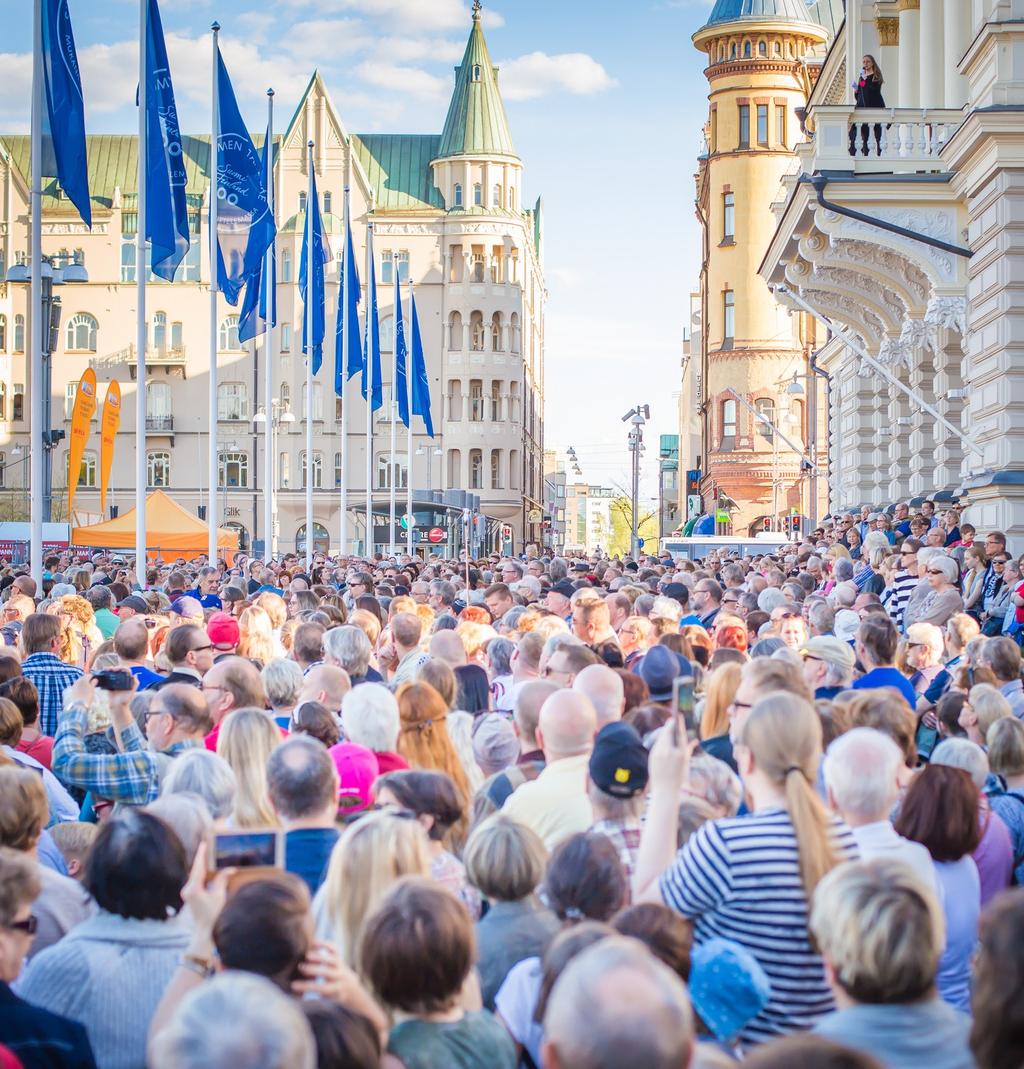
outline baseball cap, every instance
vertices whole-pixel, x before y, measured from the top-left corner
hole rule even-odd
[[[510,720],[498,713],[487,713],[477,717],[472,727],[472,741],[473,753],[485,776],[498,772],[515,764],[520,752],[519,740]]]
[[[567,579],[563,579],[551,586],[550,591],[560,594],[566,598],[570,599],[576,591],[576,589],[572,582]]]
[[[688,985],[694,1009],[715,1037],[722,1043],[730,1043],[747,1024],[763,1010],[771,995],[771,984],[763,968],[750,952],[738,943],[719,937],[712,937],[693,949],[691,956],[691,970]]]
[[[688,603],[689,599],[689,591],[683,582],[673,582],[666,583],[661,591],[663,595],[677,601],[682,605]]]
[[[589,775],[596,787],[604,793],[617,798],[630,798],[641,792],[648,782],[648,753],[638,732],[631,725],[621,721],[606,724],[597,734],[589,762]]]
[[[150,610],[148,605],[143,598],[137,595],[130,595],[122,600],[118,605],[118,609],[125,607],[133,610],[137,613],[148,613]]]
[[[374,752],[365,747],[349,742],[340,742],[328,750],[337,770],[339,778],[339,809],[346,813],[356,812],[369,808],[373,803],[372,787],[379,774],[379,764]]]
[[[838,638],[830,636],[815,636],[808,640],[800,650],[801,656],[810,656],[845,669],[853,669],[855,662],[854,652],[850,645]]]
[[[240,630],[238,622],[232,615],[222,612],[217,612],[210,617],[206,629],[211,643],[215,649],[222,651],[232,649],[237,646],[240,638]]]
[[[201,604],[196,598],[188,596],[182,596],[173,601],[170,606],[170,611],[177,615],[192,618],[198,618],[201,620],[203,616],[203,610]]]
[[[641,662],[639,673],[648,686],[651,701],[666,701],[671,698],[673,681],[681,672],[679,661],[675,654],[665,646],[656,645],[650,648],[644,656]]]

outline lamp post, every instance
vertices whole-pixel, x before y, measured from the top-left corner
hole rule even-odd
[[[628,437],[629,448],[632,455],[631,529],[631,557],[636,558],[639,554],[639,493],[640,459],[644,450],[643,441],[643,429],[650,417],[649,404],[639,404],[622,417],[622,422],[630,424],[631,428]]]
[[[264,435],[267,448],[270,454],[270,462],[267,466],[271,474],[270,480],[265,490],[264,547],[264,558],[267,563],[277,556],[277,530],[278,526],[276,493],[278,477],[277,436],[279,426],[295,424],[296,418],[287,405],[274,398],[271,402],[271,410],[269,424],[265,408],[262,405],[252,419],[257,430],[264,429],[268,432]],[[307,530],[307,539],[311,536]]]

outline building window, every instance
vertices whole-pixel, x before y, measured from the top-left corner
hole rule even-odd
[[[460,183],[456,183],[454,187],[454,192],[453,203],[454,207],[459,208],[463,207],[463,188]]]
[[[242,348],[239,336],[239,320],[237,316],[229,316],[221,322],[219,329],[219,350],[224,351],[236,351]]]
[[[481,422],[484,418],[484,410],[483,385],[482,380],[470,380],[470,408],[469,419],[473,422]]]
[[[474,206],[483,206],[483,189],[481,183],[475,183],[473,190],[473,200]]]
[[[732,192],[723,194],[723,243],[733,243],[735,238],[735,196]]]
[[[502,189],[501,185],[496,183],[493,187],[492,192],[492,207],[499,208],[502,206]]]
[[[146,419],[150,429],[157,430],[168,429],[172,419],[170,388],[168,384],[161,382],[152,382],[147,385],[146,404]]]
[[[389,457],[383,454],[378,456],[377,467],[377,489],[391,489],[391,475],[393,470],[396,477],[395,489],[406,489],[408,482],[408,471],[406,463],[396,460],[393,469],[389,466]]]
[[[407,282],[409,275],[409,255],[408,250],[398,250],[397,252],[387,249],[381,253],[381,272],[380,279],[381,285],[394,285],[394,262],[397,257],[399,272],[399,279],[402,283]]]
[[[492,450],[490,456],[490,486],[492,490],[501,489],[500,461],[501,455],[500,450]]]
[[[517,450],[511,450],[509,456],[509,481],[510,489],[515,490],[520,489],[520,484],[521,480],[520,476],[521,472],[519,453]]]
[[[339,450],[334,453],[334,485],[336,489],[342,485],[342,454]]]
[[[775,41],[773,47],[773,54],[780,58],[782,53],[780,41]]]
[[[462,349],[463,341],[463,326],[461,314],[454,310],[449,317],[449,350],[458,351]]]
[[[224,452],[218,454],[218,485],[222,488],[246,488],[248,484],[248,457],[246,453],[240,452]]]
[[[12,421],[22,421],[24,418],[24,384],[15,383],[13,387],[12,410]]]
[[[280,339],[280,348],[282,352],[290,352],[292,341],[292,325],[286,321],[281,324]]]
[[[757,107],[757,136],[758,144],[764,146],[768,146],[768,105],[760,103]]]
[[[732,450],[735,446],[737,431],[737,408],[736,401],[732,398],[723,400],[721,407],[721,418],[722,436],[720,448],[724,450]]]
[[[394,347],[395,320],[393,315],[387,315],[379,319],[379,341],[381,352],[392,352]]]
[[[492,317],[491,328],[492,351],[497,353],[503,351],[502,344],[502,331],[501,312],[495,312]]]
[[[738,106],[739,114],[739,148],[749,148],[750,142],[750,110],[749,105],[742,104]]]
[[[737,47],[734,41],[730,46],[730,59],[734,61],[737,57]]]
[[[462,281],[464,263],[461,245],[451,245],[449,251],[449,282],[456,283]]]
[[[520,347],[519,313],[513,312],[510,317],[509,326],[509,348],[512,353],[520,353]]]
[[[492,283],[496,284],[500,284],[504,282],[504,251],[502,245],[494,245],[492,249],[490,267],[490,278]]]
[[[725,290],[723,294],[724,316],[724,337],[725,341],[732,343],[735,336],[735,293],[731,290]]]
[[[471,315],[470,325],[471,343],[471,349],[474,351],[484,351],[484,328],[482,311],[474,311]]]
[[[332,195],[330,191],[324,191],[322,194],[322,211],[324,215],[332,214]]]
[[[515,210],[516,192],[514,187],[510,187],[508,194],[508,206],[510,211]]]
[[[307,192],[303,190],[298,193],[298,213],[305,213],[307,202]]]
[[[485,271],[486,271],[484,247],[475,244],[472,248],[470,268],[470,280],[474,283],[483,283],[485,280]]]
[[[480,64],[474,64],[472,70],[472,80],[475,82],[480,82],[482,74],[482,68]]]
[[[469,488],[476,490],[482,489],[483,471],[483,461],[482,450],[478,449],[470,450]]]
[[[22,354],[25,350],[25,315],[17,314],[14,318],[13,347],[13,352]]]
[[[74,406],[77,394],[78,382],[67,383],[65,389],[65,419],[69,420],[72,418]]]
[[[0,315],[0,351],[6,352],[7,348],[7,319],[5,315]]]
[[[336,394],[335,397],[335,421],[339,423],[342,419],[343,409],[343,398]]]
[[[312,417],[314,421],[323,421],[323,397],[322,384],[319,382],[313,382],[313,413]],[[304,383],[302,389],[302,416],[303,420],[308,419],[307,394],[307,384]]]
[[[66,328],[65,349],[70,352],[95,352],[97,347],[97,331],[98,325],[96,319],[87,313],[78,313],[69,320]]]
[[[760,398],[755,401],[755,411],[760,418],[756,419],[756,431],[762,435],[767,441],[772,442],[774,435],[774,428],[766,420],[775,425],[775,401],[770,398]]]
[[[152,347],[155,352],[162,355],[166,353],[167,347],[167,317],[165,312],[158,311],[154,313],[152,328]]]
[[[448,454],[447,488],[459,488],[462,482],[461,473],[461,452],[457,449],[451,449]]]
[[[218,385],[218,420],[227,421],[244,421],[248,419],[247,387],[244,383],[228,382]]]
[[[461,380],[450,380],[448,391],[448,419],[454,421],[460,421],[462,418],[462,403]]]
[[[785,148],[787,145],[787,114],[785,106],[777,104],[775,107],[776,125],[776,139],[778,146]]]
[[[323,485],[323,454],[315,450],[312,456],[312,466],[313,476],[312,483],[313,489],[322,489]],[[306,489],[308,480],[307,469],[307,452],[301,451],[299,459],[301,474],[301,488]]]
[[[761,57],[767,57],[767,45],[765,41],[761,40],[758,44],[758,55]]]
[[[502,381],[494,380],[491,385],[490,406],[491,407],[490,416],[491,421],[498,422],[501,420],[501,401]]]
[[[97,458],[95,452],[85,452],[82,457],[78,485],[82,487],[93,488],[97,486]],[[65,468],[66,474],[70,463],[70,452],[65,457]],[[66,482],[70,483],[70,478],[66,478]]]
[[[281,271],[281,283],[292,283],[292,254],[290,249],[286,248],[281,251],[280,265]]]
[[[752,46],[750,40],[743,42],[743,58],[748,59],[752,57]]]
[[[7,387],[5,382],[0,381],[0,420],[6,420],[7,416]]]
[[[290,484],[290,454],[286,452],[281,452],[279,459],[279,467],[278,474],[280,482],[280,486],[285,489],[288,489]]]
[[[170,456],[168,452],[151,452],[147,454],[147,486],[151,488],[170,486]]]

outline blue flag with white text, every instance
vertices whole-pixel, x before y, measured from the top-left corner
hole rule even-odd
[[[219,127],[217,141],[217,212],[218,284],[229,304],[236,305],[246,280],[260,271],[267,248],[274,238],[276,228],[268,205],[265,169],[240,114],[231,82],[218,45],[217,54]]]
[[[411,307],[410,319],[411,339],[412,415],[421,415],[424,422],[426,433],[430,438],[434,438],[434,433],[431,414],[431,405],[429,384],[416,307],[415,298],[410,285]]]
[[[42,56],[45,101],[41,116],[42,125],[42,176],[55,176],[85,223],[91,228],[91,206],[88,177],[88,161],[80,71],[68,4],[68,0],[42,0]]]
[[[343,307],[344,297],[344,274],[339,287],[339,301],[336,334],[336,361],[335,390],[338,395],[342,396],[344,383],[364,369],[363,347],[358,318],[358,306],[361,300],[361,288],[350,223],[346,229],[346,256],[343,269],[350,271],[347,307]],[[348,353],[342,352],[343,344]]]
[[[268,323],[272,326],[276,326],[276,243],[272,240],[269,246],[270,261],[268,277],[266,252],[261,259],[256,274],[249,277],[246,281],[239,321],[239,340],[244,341],[250,340],[266,331]],[[261,160],[261,172],[264,177],[268,207],[273,202],[272,189],[273,179],[272,170],[268,173],[268,161],[272,161],[272,146],[268,128]]]
[[[373,256],[371,235],[369,256],[370,266],[369,292],[366,312],[367,320],[367,350],[364,362],[361,391],[363,398],[367,399],[367,380],[369,376],[371,393],[371,411],[375,411],[383,407],[383,396],[381,366],[381,358],[375,266]]]
[[[312,374],[320,373],[323,355],[322,350],[325,331],[325,280],[324,265],[330,257],[330,251],[321,216],[314,171],[311,175],[311,187],[307,201],[298,282],[300,297],[306,307],[303,314],[303,352],[308,354],[312,350]],[[307,282],[309,255],[309,248],[311,241],[313,250],[312,261],[312,292],[308,298],[312,305],[312,340],[308,336],[310,315],[307,300]]]
[[[397,395],[399,418],[406,427],[410,426],[407,368],[408,364],[408,352],[402,306],[399,263],[393,265],[394,272],[395,312],[394,316],[395,332],[395,383],[393,388]]]
[[[151,273],[172,282],[178,266],[187,253],[190,245],[186,200],[187,177],[177,112],[157,0],[148,0],[146,60],[146,105],[147,157],[145,162],[146,202],[145,237],[151,244]]]

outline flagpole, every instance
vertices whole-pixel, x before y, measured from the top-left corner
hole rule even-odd
[[[145,507],[145,496],[147,483],[146,420],[147,409],[146,352],[147,335],[146,320],[146,163],[148,156],[147,102],[148,0],[140,0],[139,125],[136,257],[135,261],[137,305],[136,332],[136,484],[135,492],[136,528],[135,538],[136,577],[142,589],[146,589],[147,554],[147,537]]]
[[[374,303],[376,295],[375,288],[373,293],[368,294],[365,327],[366,344],[365,353],[365,372],[367,411],[366,450],[366,541],[365,552],[367,557],[373,559],[373,514],[372,491],[373,453],[373,410],[374,372],[372,351]],[[366,278],[368,287],[372,278],[373,262],[373,221],[367,220],[367,257]]]
[[[400,287],[398,277],[399,261],[396,253],[392,259],[395,288],[395,308],[393,317],[392,366],[392,379],[390,401],[390,454],[389,537],[389,555],[394,556],[397,549],[395,540],[397,480],[396,457],[398,402],[397,395],[397,355],[398,343],[397,330],[400,296]]]
[[[341,351],[340,355],[342,415],[341,422],[341,465],[339,551],[341,557],[347,553],[348,537],[348,471],[349,459],[348,436],[348,405],[345,397],[348,373],[349,304],[350,282],[349,243],[348,239],[350,223],[350,190],[347,183],[344,190],[343,229],[342,289],[339,299],[338,314],[341,318]]]
[[[213,22],[212,27],[212,126],[210,165],[210,349],[209,426],[209,490],[207,514],[209,540],[208,545],[209,566],[216,567],[218,559],[219,479],[219,459],[217,447],[218,387],[218,369],[217,365],[218,345],[219,242],[218,231],[219,163],[219,141],[220,127],[218,83],[219,23]]]
[[[316,254],[312,222],[315,212],[313,174],[314,163],[313,156],[314,142],[310,139],[307,143],[308,167],[308,184],[306,208],[306,300],[305,305],[306,327],[306,448],[305,465],[306,485],[305,502],[306,520],[305,565],[307,574],[311,573],[313,558],[313,375],[314,325],[313,308],[315,296],[314,287],[314,258]]]
[[[41,225],[43,86],[42,29],[42,0],[35,0],[33,15],[33,64],[32,85],[30,213],[31,217],[30,312],[30,427],[29,468],[32,491],[30,495],[30,539],[29,552],[31,575],[35,582],[38,596],[42,596],[43,555],[43,449],[44,395],[42,349],[42,280]]]
[[[412,391],[414,368],[412,362],[412,345],[406,344],[406,372],[408,425],[407,430],[407,480],[406,513],[408,520],[408,524],[406,532],[406,551],[409,556],[413,556],[413,433],[412,429],[413,417],[413,406]],[[412,314],[413,284],[410,276],[409,281],[410,303],[410,331],[412,328]]]
[[[275,283],[274,264],[275,238],[268,247],[265,258],[264,279],[266,290],[265,312],[266,318],[264,385],[265,422],[264,429],[265,445],[264,504],[265,508],[264,525],[265,560],[268,564],[274,558],[274,522],[276,510],[275,461],[273,443],[273,420],[274,360],[276,356],[274,344],[274,317],[272,311],[276,304],[276,294],[271,291]],[[274,92],[272,88],[267,90],[268,116],[267,134],[268,142],[265,146],[268,208],[275,219],[275,202],[273,152],[273,112]]]

